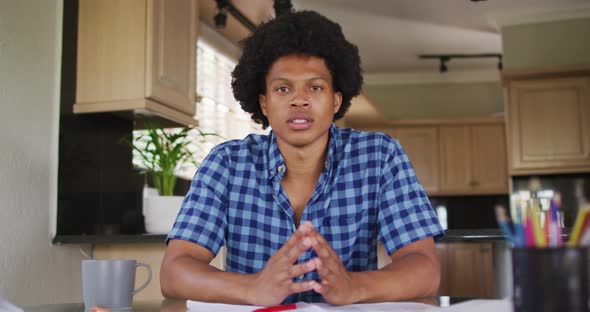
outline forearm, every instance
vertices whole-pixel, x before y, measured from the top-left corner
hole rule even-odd
[[[358,288],[358,302],[374,302],[399,301],[436,295],[440,281],[440,264],[437,256],[431,257],[421,253],[410,253],[377,271],[361,272],[353,272],[353,278]]]
[[[162,293],[166,298],[185,299],[209,302],[219,302],[235,304],[250,304],[247,291],[252,283],[254,275],[249,275],[222,271],[208,264],[188,256],[181,256],[172,260],[164,261],[160,275]]]

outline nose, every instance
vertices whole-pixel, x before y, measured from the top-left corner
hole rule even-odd
[[[307,90],[304,88],[299,88],[294,92],[293,97],[290,102],[290,106],[295,107],[306,107],[310,105],[310,102]]]

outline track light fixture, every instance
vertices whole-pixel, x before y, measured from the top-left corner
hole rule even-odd
[[[448,71],[447,63],[453,58],[497,58],[498,60],[497,68],[501,71],[503,67],[502,58],[502,54],[496,53],[483,53],[481,54],[422,54],[417,56],[421,59],[439,59],[440,61],[439,71],[442,73]]]
[[[447,71],[448,69],[445,63],[451,59],[448,57],[440,57],[440,62],[439,71],[442,73]]]
[[[216,28],[223,28],[226,26],[227,20],[227,16],[226,11],[227,13],[227,8],[229,4],[228,0],[216,0],[217,4],[218,12],[214,17],[214,23]]]
[[[227,19],[227,15],[223,12],[218,12],[214,17],[215,28],[224,28],[226,25]]]
[[[227,13],[231,14],[235,19],[245,27],[251,31],[253,31],[256,29],[256,25],[252,22],[236,8],[230,0],[213,0],[217,3],[218,13],[213,17],[215,28],[224,28],[227,23]],[[274,8],[276,16],[279,16],[292,11],[293,7],[291,0],[274,0]]]
[[[230,0],[215,0],[217,4],[218,9],[218,13],[214,17],[214,23],[217,28],[222,28],[226,26],[227,18],[227,13],[231,14],[233,17],[245,27],[251,31],[253,31],[256,29],[256,25],[252,22],[244,15],[232,4]]]

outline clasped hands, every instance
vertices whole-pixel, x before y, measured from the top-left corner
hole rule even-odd
[[[337,305],[342,305],[354,303],[358,301],[353,275],[347,271],[338,255],[329,244],[314,228],[311,222],[304,222],[283,246],[269,260],[263,270],[253,275],[254,281],[253,286],[248,291],[248,300],[252,305],[268,306],[280,304],[286,297],[292,294],[313,290],[322,295],[326,302]],[[322,282],[313,280],[299,281],[293,281],[298,277],[315,269],[318,273]],[[296,263],[298,258],[308,249],[313,249],[318,256],[304,263]]]

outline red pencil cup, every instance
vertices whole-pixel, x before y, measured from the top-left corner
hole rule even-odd
[[[516,248],[512,249],[513,295],[513,312],[550,312],[559,311],[582,312],[590,312],[588,289],[589,280],[588,259],[588,248],[581,248],[557,247],[553,248]]]

